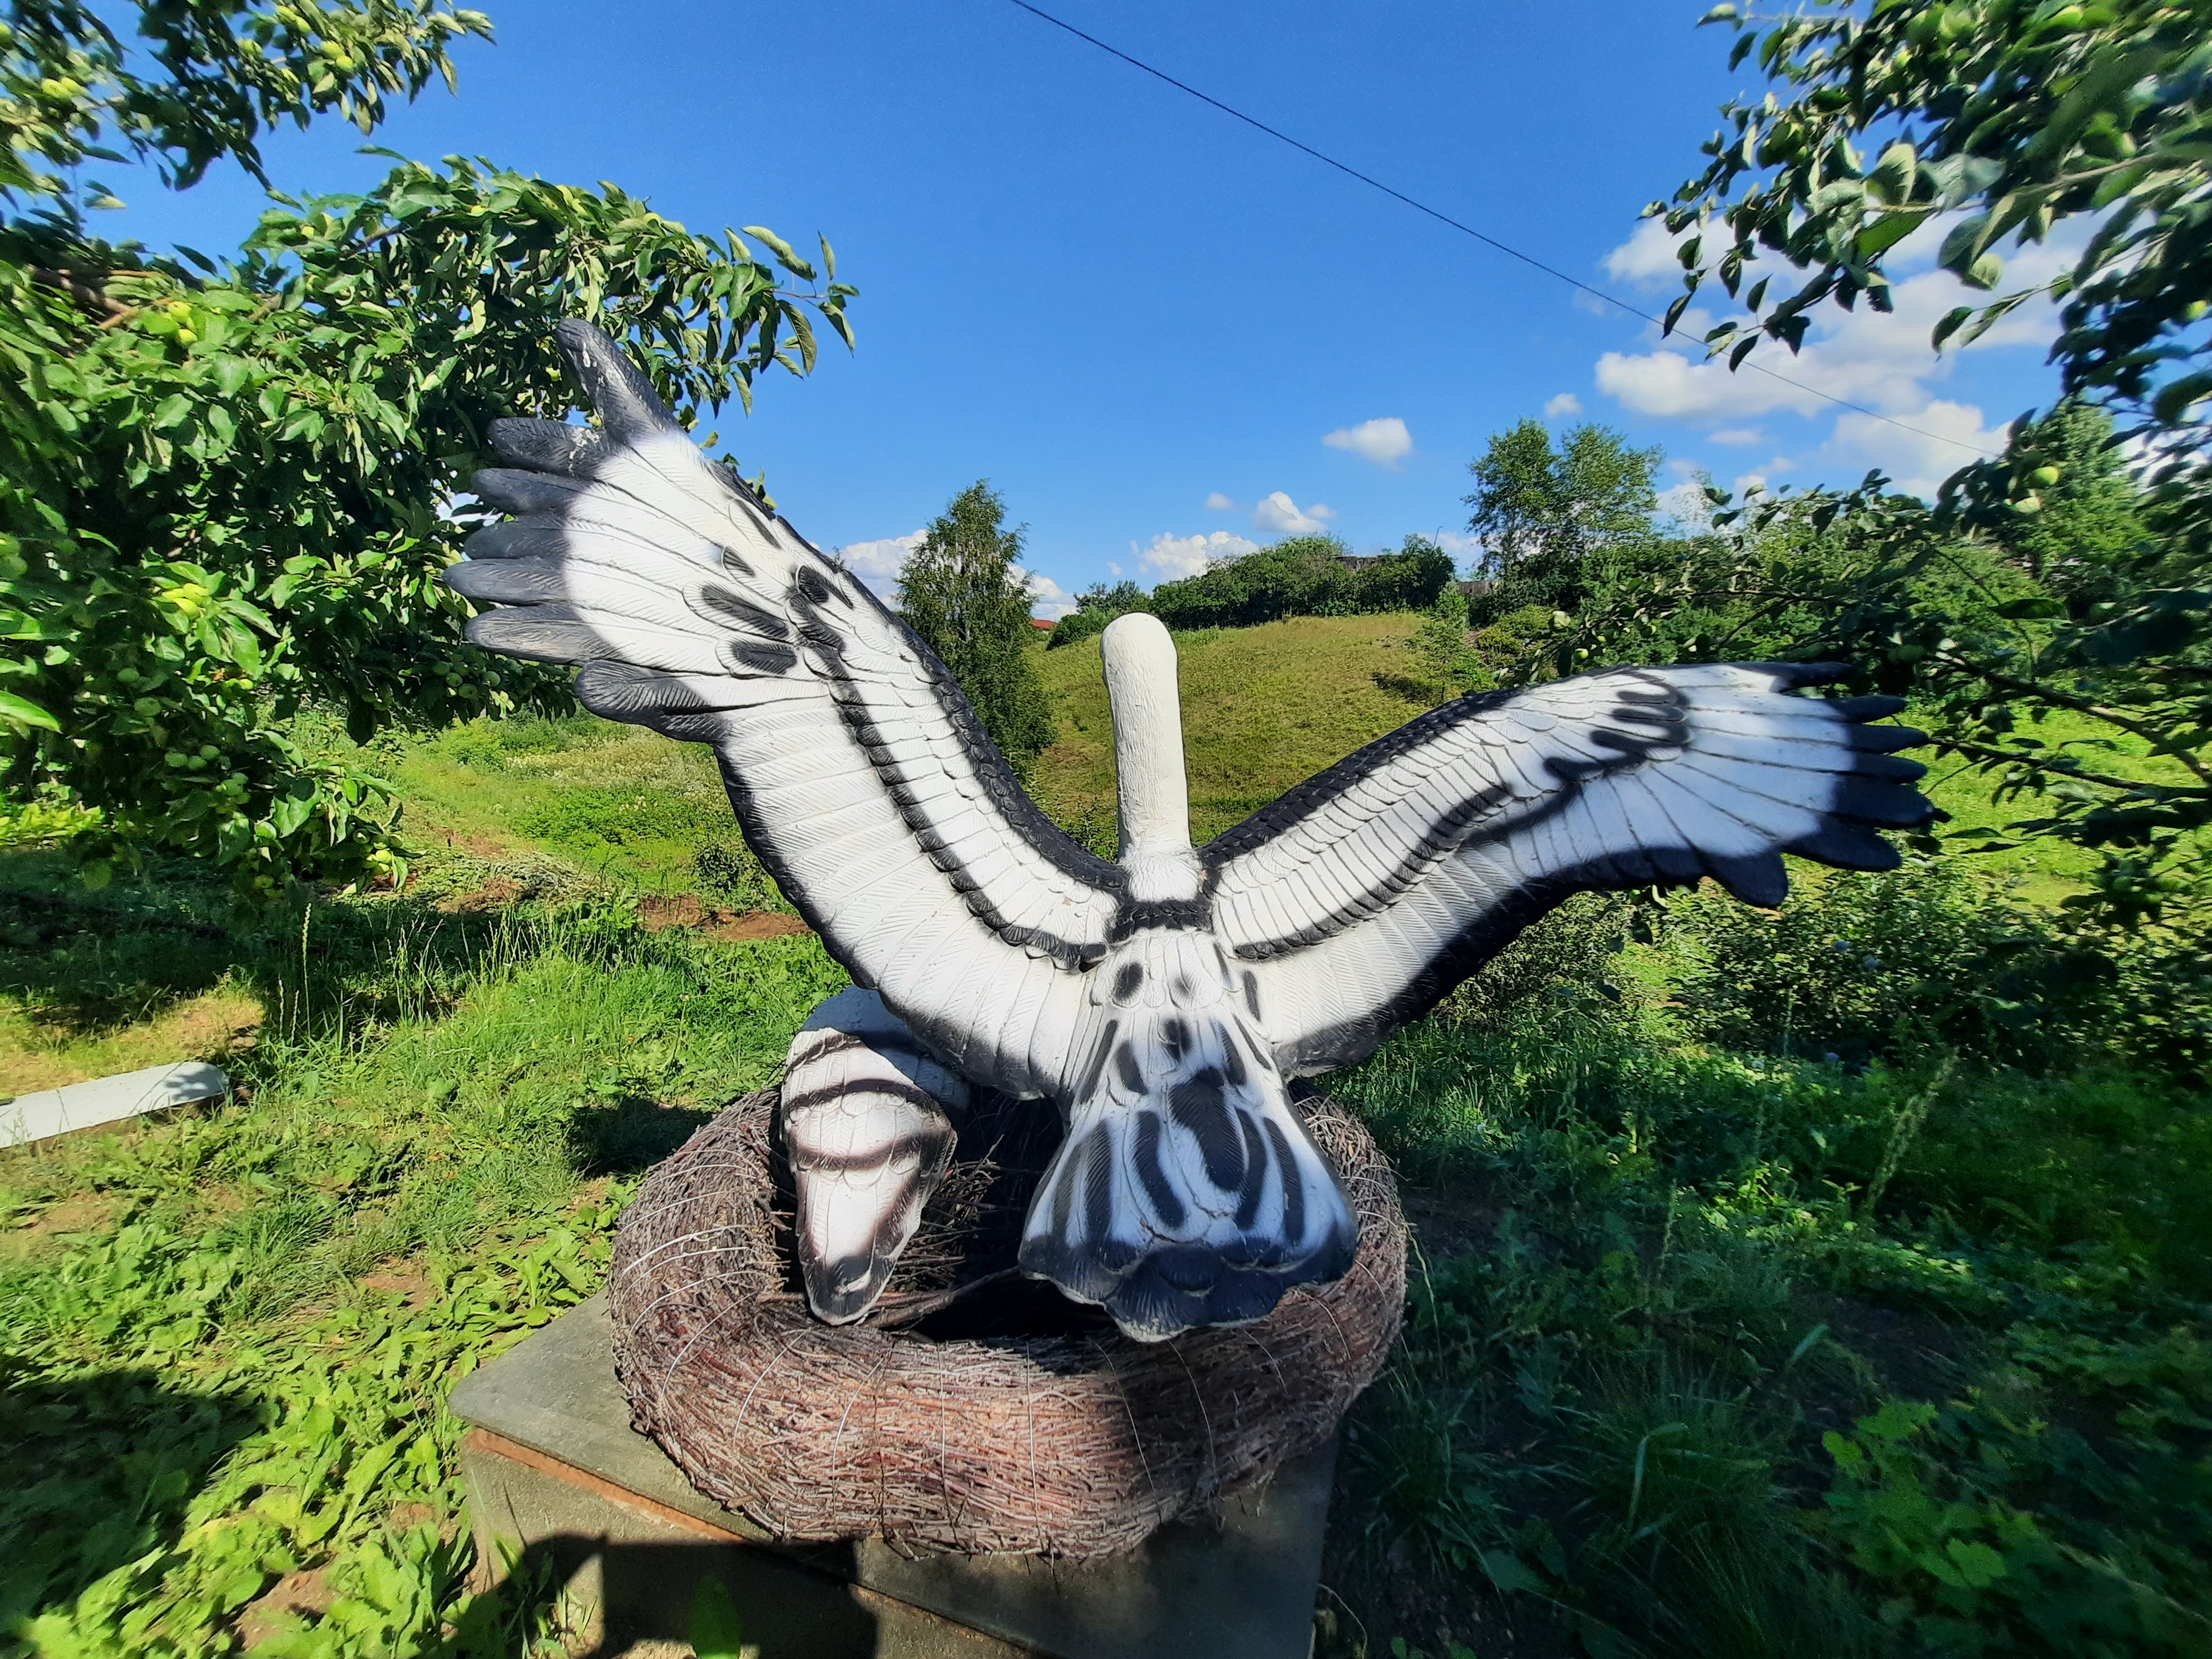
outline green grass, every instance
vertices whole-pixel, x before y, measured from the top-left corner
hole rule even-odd
[[[2027,1071],[1938,1044],[1867,1068],[1697,1042],[1698,1012],[1652,996],[1621,963],[1630,915],[1585,900],[1532,934],[1492,976],[1330,1087],[1361,1110],[1400,1166],[1426,1246],[1396,1367],[1356,1411],[1328,1574],[1343,1604],[1325,1654],[1379,1653],[1382,1631],[1443,1645],[1511,1640],[1513,1651],[1734,1655],[2195,1653],[2212,1637],[2212,1468],[2203,1457],[2212,1413],[2212,1127],[2194,1091],[2095,1056],[2094,1045]],[[1671,984],[1684,939],[1626,950]],[[1923,906],[1973,903],[1921,886]]]
[[[6,1495],[0,1510],[0,1650],[65,1655],[199,1655],[232,1650],[242,1629],[269,1655],[521,1652],[551,1628],[536,1586],[465,1595],[454,1423],[442,1402],[458,1377],[599,1286],[618,1210],[641,1173],[727,1098],[772,1079],[799,1019],[845,980],[810,936],[734,946],[641,929],[620,902],[524,907],[495,919],[446,916],[413,900],[331,906],[325,934],[298,913],[230,939],[234,965],[276,1011],[257,1048],[233,1060],[241,1095],[222,1109],[0,1155],[0,1328],[4,1328]],[[306,1571],[327,1610],[308,1618],[258,1603],[272,1584]]]
[[[1176,635],[1194,836],[1201,844],[1303,780],[1424,711],[1428,703],[1397,686],[1412,665],[1403,644],[1419,619],[1409,614],[1287,620],[1247,629],[1216,629]],[[1038,665],[1060,714],[1060,738],[1039,760],[1036,788],[1048,808],[1110,847],[1115,783],[1111,735],[1098,641],[1041,653]]]
[[[2202,962],[2171,939],[2100,956],[2049,921],[2081,866],[2040,848],[1954,865],[1809,881],[1771,918],[1714,896],[1577,902],[1358,1071],[1333,1079],[1399,1163],[1419,1246],[1405,1347],[1352,1418],[1329,1543],[1324,1658],[1472,1651],[1538,1655],[2191,1654],[2211,1640],[2212,1130],[2198,1090],[2212,1036]],[[509,1654],[558,1648],[561,1617],[542,1582],[471,1595],[447,1392],[456,1378],[599,1285],[617,1216],[646,1169],[726,1100],[773,1077],[796,1023],[844,978],[809,936],[732,945],[666,923],[682,894],[733,910],[783,908],[738,838],[704,751],[584,717],[473,725],[372,750],[403,794],[417,856],[407,890],[241,917],[221,883],[175,865],[90,894],[41,845],[74,826],[16,813],[0,824],[0,1085],[16,1090],[198,1054],[221,1060],[243,1085],[228,1106],[1,1155],[0,1656]],[[1404,679],[1410,617],[1307,620],[1179,638],[1195,829],[1205,838],[1425,706]],[[1114,769],[1096,642],[1040,656],[1061,732],[1036,769],[1039,797],[1081,836],[1110,851]],[[2016,817],[1956,776],[1936,788],[1961,824]]]

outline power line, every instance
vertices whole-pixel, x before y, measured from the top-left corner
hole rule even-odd
[[[1025,0],[1008,0],[1011,4],[1316,161],[1485,245],[1625,313],[1666,330],[1663,320],[1607,292],[1583,282],[1441,211],[1122,51]],[[1991,453],[1963,441],[1926,430],[1824,392],[1777,372],[1751,359],[1743,365],[1783,385],[1916,435],[1992,459]]]

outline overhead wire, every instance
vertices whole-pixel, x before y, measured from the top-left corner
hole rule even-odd
[[[1026,0],[1007,0],[1009,3],[1252,128],[1449,228],[1607,305],[1668,331],[1664,320],[1421,201],[1123,51]],[[1965,441],[1922,428],[1821,390],[1748,359],[1741,366],[1822,401],[1930,441],[1948,444],[1992,459],[1992,452]]]

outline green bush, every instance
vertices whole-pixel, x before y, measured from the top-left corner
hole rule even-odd
[[[1679,1009],[1692,1033],[1730,1048],[1785,1055],[1832,1056],[1853,1066],[1877,1058],[1911,1060],[1949,1048],[1991,1060],[2042,1066],[2069,1058],[2081,1038],[2075,1028],[2099,1006],[2117,970],[2110,959],[2063,939],[2046,921],[1949,860],[1915,859],[1893,872],[1823,874],[1801,880],[1779,911],[1754,911],[1708,885],[1675,897],[1666,908],[1665,946],[1680,977]]]
[[[1335,537],[1296,537],[1217,564],[1202,574],[1156,587],[1144,606],[1176,630],[1253,626],[1292,616],[1338,616],[1426,609],[1456,574],[1450,556],[1424,537],[1408,536],[1400,551],[1347,567],[1348,547]]]

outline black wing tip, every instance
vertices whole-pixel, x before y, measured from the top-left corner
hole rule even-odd
[[[1778,854],[1765,853],[1735,858],[1707,856],[1715,878],[1738,901],[1767,910],[1779,908],[1788,896],[1789,886],[1786,867]]]
[[[1832,684],[1847,678],[1852,671],[1849,664],[1832,661],[1798,663],[1770,661],[1737,665],[1744,668],[1771,676],[1780,684],[1781,689],[1792,690]]]
[[[587,479],[613,446],[605,433],[597,428],[561,422],[524,417],[501,417],[491,422],[486,434],[494,451],[510,465]]]
[[[554,340],[570,363],[586,397],[612,438],[620,442],[679,428],[646,376],[608,334],[590,322],[571,318],[555,325]]]

